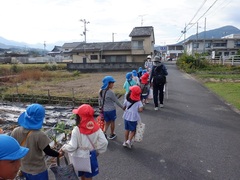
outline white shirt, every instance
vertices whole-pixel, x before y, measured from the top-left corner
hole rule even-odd
[[[95,149],[99,154],[104,153],[107,149],[108,142],[102,130],[100,129],[97,131],[89,135],[81,134],[78,127],[76,125],[72,131],[71,139],[70,139],[69,143],[65,144],[61,149],[66,152],[72,153],[78,149],[78,148],[82,150],[83,157],[86,153],[87,150],[88,152],[94,149],[95,148]],[[94,146],[93,148],[91,143],[92,142]],[[92,141],[90,142],[89,140],[90,139]],[[88,139],[88,136],[90,138]]]
[[[125,120],[134,122],[132,121],[140,121],[141,119],[141,118],[138,111],[139,108],[143,107],[143,105],[141,101],[139,101],[135,103],[128,109],[126,108],[125,112],[124,110],[123,119]],[[131,103],[126,100],[125,100],[123,104],[124,106],[128,107],[133,103]]]

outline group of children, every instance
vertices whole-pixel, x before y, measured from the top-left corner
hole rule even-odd
[[[99,95],[99,104],[101,108],[105,122],[105,126],[103,130],[107,139],[113,139],[117,136],[114,131],[115,130],[116,110],[114,104],[118,105],[124,111],[123,115],[125,131],[125,139],[122,146],[130,148],[132,147],[133,140],[136,130],[137,124],[141,119],[139,112],[143,112],[143,106],[149,101],[147,101],[149,93],[150,88],[149,77],[149,71],[146,69],[143,70],[141,66],[138,71],[134,70],[131,72],[126,73],[126,79],[123,85],[125,92],[124,101],[122,105],[112,90],[115,80],[112,76],[105,76],[102,81],[103,84],[100,90]],[[108,137],[107,132],[110,125],[110,134]]]
[[[102,108],[103,115],[105,122],[105,126],[103,130],[107,139],[113,139],[117,136],[114,131],[115,129],[116,111],[114,104],[117,104],[120,108],[124,110],[123,116],[125,129],[125,139],[122,146],[126,147],[131,148],[133,140],[136,130],[137,124],[141,119],[139,112],[143,111],[143,106],[148,103],[148,98],[151,89],[155,106],[154,110],[158,110],[158,101],[160,101],[160,107],[163,108],[163,88],[166,81],[160,84],[153,83],[156,81],[155,77],[161,75],[165,78],[165,81],[168,74],[165,65],[161,63],[161,57],[155,56],[152,60],[150,55],[149,55],[144,65],[145,69],[143,71],[142,67],[139,67],[138,71],[134,70],[130,72],[126,73],[126,79],[123,85],[125,92],[124,101],[122,105],[117,98],[112,90],[115,80],[112,76],[107,76],[102,79],[103,85],[101,88],[99,95],[99,103]],[[110,136],[107,136],[107,131],[110,125],[111,131]],[[156,70],[160,68],[160,73]]]

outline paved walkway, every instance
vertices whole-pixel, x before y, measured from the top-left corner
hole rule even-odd
[[[124,139],[124,129],[122,117],[122,111],[118,108],[118,118],[116,124],[117,139],[109,142],[108,152],[99,157],[100,169],[100,173],[94,180],[120,180],[124,179],[143,180],[150,179],[154,180],[197,179],[201,180],[206,179],[226,180],[227,179],[239,179],[240,175],[240,115],[234,111],[214,94],[202,85],[188,75],[179,71],[175,65],[167,65],[169,74],[168,79],[168,99],[165,99],[165,107],[156,112],[154,109],[153,102],[147,105],[145,111],[141,114],[142,120],[146,125],[146,129],[143,142],[135,144],[132,150],[126,149],[121,146]]]
[[[179,71],[174,64],[167,64],[169,74],[168,78],[168,100],[165,96],[165,107],[155,112],[153,102],[147,105],[143,113],[141,113],[142,120],[146,125],[146,129],[143,142],[134,144],[134,147],[130,150],[122,147],[124,136],[124,126],[122,118],[123,111],[117,107],[118,117],[116,124],[116,132],[118,136],[116,140],[110,140],[107,152],[99,157],[99,164],[100,174],[93,179],[98,180],[123,180],[127,179],[140,180],[173,180],[177,179],[198,180],[208,179],[214,180],[239,179],[240,175],[240,114],[234,111],[214,94],[198,82],[186,74]]]

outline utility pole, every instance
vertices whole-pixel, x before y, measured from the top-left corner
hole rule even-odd
[[[196,38],[196,54],[198,51],[198,47],[199,49],[198,42],[198,38],[199,32],[198,34],[198,29],[202,27],[198,25],[198,21],[197,23],[197,27]]]
[[[203,47],[203,53],[205,53],[205,47],[206,41],[205,43],[206,39],[206,19],[205,17],[204,26],[204,34]]]
[[[80,21],[84,23],[84,29],[83,33],[84,37],[84,41],[86,44],[86,33],[87,29],[86,28],[86,24],[90,23],[91,22],[84,20],[86,19],[80,19]]]
[[[112,33],[112,42],[114,42],[114,34],[115,34],[117,33]]]
[[[46,46],[46,42],[45,40],[43,45],[44,47],[44,51],[43,55],[45,56]]]
[[[197,50],[198,46],[197,47],[198,43],[198,23],[197,21],[197,26],[196,39],[196,52],[197,54]]]
[[[186,37],[186,24],[185,22],[185,26],[183,31],[180,32],[184,34],[184,53],[186,49],[185,45],[186,47],[185,43]]]

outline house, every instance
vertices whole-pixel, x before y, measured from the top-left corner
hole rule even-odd
[[[226,56],[235,55],[240,48],[240,34],[230,34],[232,35],[225,36],[221,38],[215,39],[216,38],[208,39],[195,39],[187,40],[184,44],[187,53],[191,55],[195,53],[206,53],[209,55],[211,55],[213,51],[215,55],[218,56]]]
[[[53,50],[47,53],[48,55],[53,57],[62,55],[63,49],[62,51],[62,46],[54,46]]]
[[[181,56],[184,52],[184,47],[180,44],[174,44],[172,45],[167,45],[167,55],[166,59],[176,59]]]
[[[154,51],[154,45],[155,41],[154,34],[154,30],[152,26],[143,26],[141,27],[134,27],[129,36],[131,37],[131,41],[111,42],[106,42],[84,43],[86,42],[78,43],[65,43],[62,48],[64,54],[68,54],[72,57],[73,63],[114,63],[137,62],[144,62],[148,54],[152,55]]]

